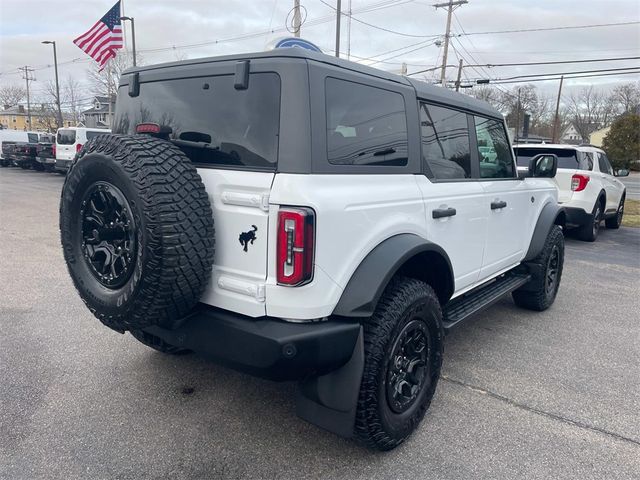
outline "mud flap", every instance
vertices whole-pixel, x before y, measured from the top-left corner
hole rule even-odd
[[[364,354],[363,331],[361,326],[360,331],[350,360],[339,369],[325,375],[305,380],[299,383],[296,404],[296,412],[299,417],[313,424],[338,435],[348,438],[352,437],[354,433],[355,419],[358,397],[364,368]]]

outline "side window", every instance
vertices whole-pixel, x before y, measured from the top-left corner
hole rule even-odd
[[[401,94],[382,89],[333,78],[326,78],[327,151],[329,162],[334,165],[355,165],[406,166],[408,160],[407,145],[408,141],[404,98]]]
[[[613,175],[613,170],[605,154],[601,153],[596,154],[598,155],[600,170],[602,173],[606,173],[610,175]]]
[[[474,120],[477,140],[478,156],[480,161],[480,178],[515,178],[514,164],[510,146],[504,127],[504,123],[497,120],[474,116]]]
[[[38,134],[34,133],[28,133],[28,143],[38,143]]]
[[[592,171],[590,170],[593,170],[594,162],[593,153],[589,152],[579,152],[583,160],[580,163],[580,169]]]
[[[470,145],[467,118],[465,113],[433,105],[421,104],[420,114],[422,150],[423,161],[425,161],[436,179],[458,179],[471,178]]]

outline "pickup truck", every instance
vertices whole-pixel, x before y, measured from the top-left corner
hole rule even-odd
[[[3,142],[2,149],[3,156],[11,161],[15,165],[25,169],[33,168],[35,170],[41,171],[45,169],[45,163],[38,160],[39,156],[39,150],[44,152],[48,148],[51,153],[53,137],[48,134],[28,133],[28,142]]]

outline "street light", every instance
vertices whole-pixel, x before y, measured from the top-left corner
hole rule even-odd
[[[120,20],[126,21],[130,21],[131,23],[132,40],[133,54],[133,65],[135,68],[136,64],[136,52],[135,33],[135,29],[134,18],[132,17],[122,16],[121,15]]]
[[[62,116],[60,98],[59,87],[58,66],[57,62],[56,41],[42,41],[41,44],[53,44],[55,77],[56,93],[57,112],[58,118],[58,128],[63,127],[63,120]]]

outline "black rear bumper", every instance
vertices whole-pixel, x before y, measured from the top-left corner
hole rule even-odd
[[[293,323],[270,317],[252,318],[200,304],[179,328],[171,330],[153,326],[144,330],[157,336],[172,345],[187,348],[230,367],[260,377],[278,381],[303,379],[313,376],[326,374],[344,365],[351,358],[361,326],[358,322],[335,320],[310,323]]]
[[[589,224],[591,221],[593,216],[592,213],[588,213],[584,210],[580,208],[570,207],[564,207],[566,215],[566,224],[572,226],[581,226]]]

